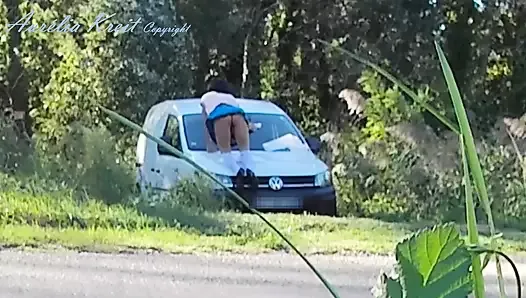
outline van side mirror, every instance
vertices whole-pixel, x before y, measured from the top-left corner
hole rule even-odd
[[[320,152],[321,148],[321,142],[318,138],[314,137],[308,137],[307,136],[306,141],[309,147],[314,154],[318,154]]]
[[[161,155],[170,155],[174,156],[175,155],[171,152],[167,150],[163,147],[159,145],[157,145],[158,149],[158,153]],[[164,135],[166,136],[162,136],[161,139],[172,146],[173,146],[173,142],[171,137]]]

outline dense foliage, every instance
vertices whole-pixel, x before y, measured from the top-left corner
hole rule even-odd
[[[169,98],[199,95],[203,92],[206,80],[213,75],[223,76],[236,85],[239,95],[272,100],[284,106],[307,134],[328,136],[326,160],[333,166],[341,214],[401,219],[463,220],[462,187],[457,138],[378,74],[351,60],[340,52],[329,50],[315,40],[322,39],[345,48],[380,64],[419,92],[419,96],[453,120],[454,114],[436,58],[433,39],[441,42],[453,68],[474,128],[498,223],[520,227],[526,216],[526,189],[521,154],[523,149],[525,101],[526,51],[526,8],[520,1],[489,1],[479,8],[470,1],[447,0],[438,2],[373,0],[369,1],[264,1],[257,3],[246,1],[121,1],[105,0],[49,1],[3,0],[0,4],[0,26],[14,23],[32,10],[34,24],[47,24],[69,15],[83,27],[74,33],[4,31],[0,37],[0,106],[3,112],[0,149],[2,170],[22,176],[37,175],[41,178],[60,180],[76,190],[112,203],[127,201],[133,181],[131,172],[136,136],[102,116],[94,104],[102,104],[139,123],[153,103]],[[132,32],[116,34],[88,29],[100,13],[115,14],[111,21],[124,23],[141,18],[144,22]],[[346,88],[358,90],[363,98],[364,111],[357,116],[362,121],[352,121],[345,103],[338,95]],[[160,36],[144,32],[141,26],[153,21],[160,27],[191,25],[188,31]],[[517,136],[517,150],[509,135]]]

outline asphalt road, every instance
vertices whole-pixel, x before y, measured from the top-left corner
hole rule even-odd
[[[331,297],[297,256],[284,254],[250,255],[212,255],[206,254],[192,255],[136,254],[101,254],[66,252],[26,252],[5,250],[0,252],[0,297],[18,298],[25,297],[45,298],[86,297],[102,298],[111,297],[156,297],[189,297],[239,298],[288,297],[294,298],[317,297]],[[311,256],[311,260],[339,290],[342,297],[356,298],[371,297],[370,289],[380,271],[392,262],[392,258],[375,256]],[[497,292],[494,270],[492,265],[487,272],[488,289],[494,296]],[[510,297],[516,297],[514,290],[515,286],[510,268],[506,265],[505,269]],[[526,273],[526,262],[520,264],[519,270]]]

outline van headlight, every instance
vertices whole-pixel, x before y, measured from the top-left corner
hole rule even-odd
[[[327,171],[320,173],[315,176],[315,186],[318,187],[323,187],[331,185],[331,174],[329,170],[327,170]]]
[[[217,179],[226,186],[230,188],[231,187],[233,187],[232,179],[228,176],[224,175],[215,174],[216,179]]]

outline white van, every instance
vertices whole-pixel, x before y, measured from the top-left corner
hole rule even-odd
[[[305,139],[288,115],[273,103],[264,100],[238,99],[240,106],[245,112],[248,119],[259,128],[250,135],[250,145],[255,165],[253,170],[259,181],[258,195],[249,202],[255,208],[261,210],[303,210],[324,215],[336,215],[336,197],[328,167],[316,155],[320,149],[320,142],[314,138]],[[226,185],[233,188],[234,173],[220,162],[220,153],[208,153],[206,149],[205,133],[199,98],[168,100],[154,105],[147,114],[143,128],[151,134],[168,142],[202,167],[217,176]],[[137,183],[142,190],[149,188],[167,190],[175,186],[180,179],[194,175],[195,169],[185,161],[174,156],[141,134],[137,146]]]

